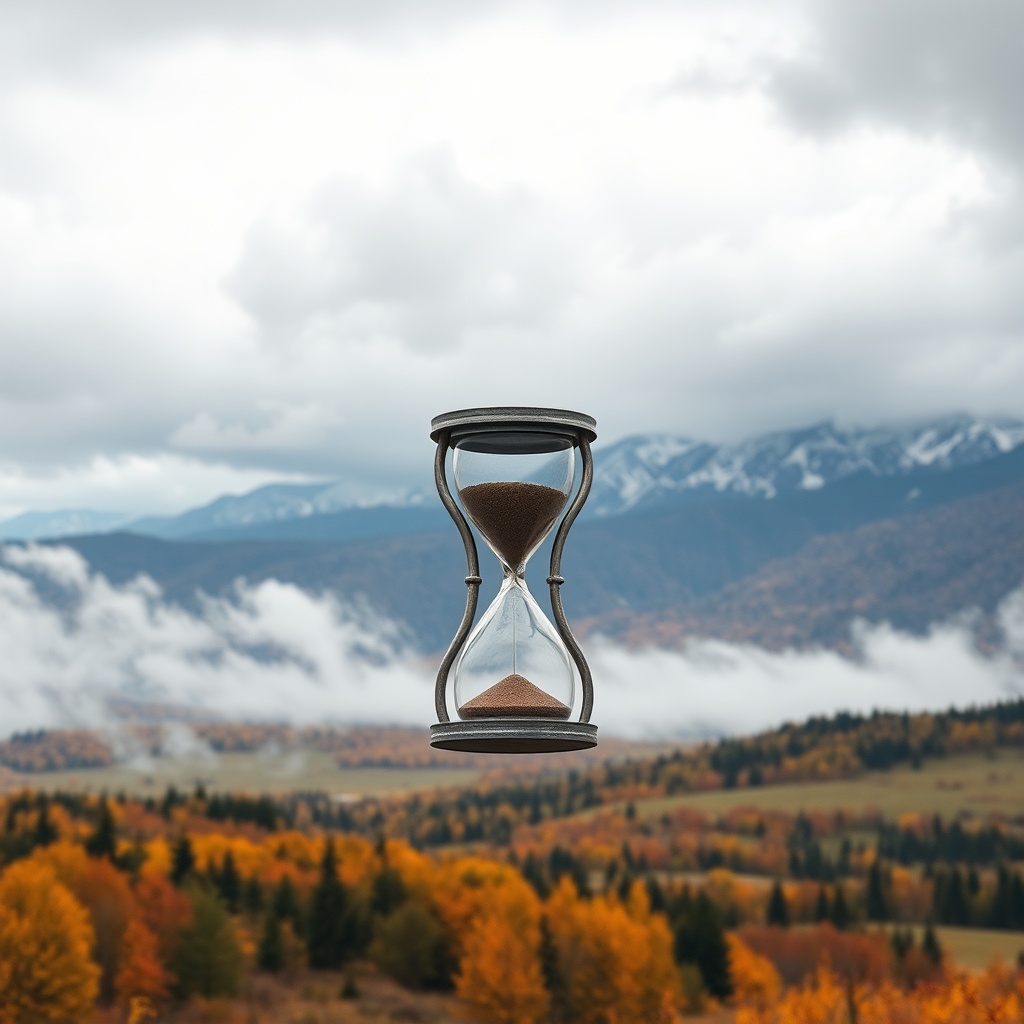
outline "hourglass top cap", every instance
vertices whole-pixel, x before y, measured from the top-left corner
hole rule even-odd
[[[452,411],[435,416],[431,422],[431,439],[437,442],[445,432],[449,434],[449,443],[453,446],[463,439],[470,438],[478,439],[482,446],[477,449],[508,453],[549,450],[559,447],[558,438],[577,444],[581,438],[591,442],[596,440],[596,420],[589,415],[567,410],[530,407],[485,407]]]

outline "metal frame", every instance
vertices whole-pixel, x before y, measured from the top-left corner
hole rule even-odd
[[[462,621],[439,667],[435,685],[435,708],[439,722],[431,727],[431,745],[440,748],[473,752],[522,753],[576,750],[594,746],[597,742],[597,727],[589,723],[593,704],[592,674],[579,645],[571,631],[562,606],[560,565],[563,548],[569,531],[589,495],[593,479],[593,461],[590,445],[596,438],[596,422],[591,416],[566,410],[524,407],[498,407],[460,410],[439,415],[431,421],[431,437],[437,444],[434,468],[438,494],[461,534],[467,558],[467,599]],[[459,440],[471,434],[517,430],[565,436],[580,452],[583,471],[580,485],[555,534],[547,579],[555,626],[580,675],[582,700],[578,722],[556,722],[540,719],[486,719],[452,722],[447,711],[447,683],[451,669],[470,633],[476,613],[481,582],[478,553],[471,527],[451,494],[446,475],[446,454]]]

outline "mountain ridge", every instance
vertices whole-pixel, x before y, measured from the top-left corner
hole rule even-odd
[[[840,428],[829,422],[759,435],[733,444],[718,444],[667,434],[632,435],[595,450],[594,488],[582,515],[586,519],[618,516],[632,510],[733,497],[770,500],[787,495],[823,489],[861,473],[881,478],[906,476],[923,471],[945,472],[998,458],[1024,445],[1024,421],[957,414],[906,427]],[[343,480],[300,484],[268,484],[242,495],[226,495],[175,516],[135,517],[86,509],[24,513],[0,524],[0,537],[30,540],[125,529],[161,538],[194,540],[283,539],[349,540],[395,533],[410,534],[439,527],[436,497],[419,487],[397,488],[370,501]]]

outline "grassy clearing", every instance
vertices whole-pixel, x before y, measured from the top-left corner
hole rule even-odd
[[[1024,933],[939,926],[935,929],[940,943],[956,965],[971,971],[981,971],[997,959],[1008,965],[1016,964],[1019,953],[1024,952]],[[917,929],[917,940],[920,941],[922,929]]]
[[[964,812],[982,816],[997,812],[1011,816],[1024,815],[1024,750],[1004,749],[991,755],[975,754],[949,757],[928,762],[918,771],[904,766],[888,772],[873,772],[852,780],[797,783],[656,798],[636,802],[637,815],[647,817],[658,816],[674,807],[691,806],[714,815],[739,806],[792,811],[875,808],[891,819],[906,811],[937,813],[949,818]]]
[[[317,751],[302,750],[268,753],[191,754],[176,758],[160,757],[101,768],[22,774],[8,788],[23,786],[45,791],[120,792],[141,797],[162,795],[170,785],[189,791],[199,782],[211,790],[245,793],[281,793],[297,791],[325,792],[340,798],[397,793],[448,785],[470,785],[480,777],[480,770],[472,768],[339,768],[330,754]]]

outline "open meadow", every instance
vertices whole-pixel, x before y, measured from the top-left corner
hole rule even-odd
[[[905,764],[886,771],[870,771],[852,779],[797,782],[641,799],[635,802],[636,812],[642,816],[657,816],[682,806],[698,809],[709,814],[719,814],[736,807],[796,812],[847,809],[857,812],[878,811],[887,818],[897,819],[904,812],[937,814],[944,817],[1001,815],[1010,818],[1024,816],[1024,749],[1004,748],[989,752],[954,755],[926,761],[918,770]]]
[[[79,793],[120,793],[140,797],[161,797],[171,785],[187,792],[200,785],[217,792],[282,795],[295,792],[318,792],[340,801],[447,786],[469,786],[482,775],[478,767],[419,766],[415,767],[340,767],[332,754],[322,751],[302,749],[286,751],[204,753],[174,757],[157,757],[138,762],[124,762],[101,767],[22,773],[8,776],[7,790],[26,787],[43,791],[63,791]]]

